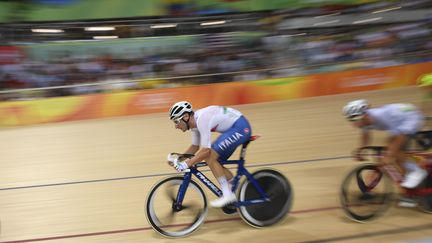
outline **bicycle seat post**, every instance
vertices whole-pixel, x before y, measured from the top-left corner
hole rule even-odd
[[[241,149],[240,156],[240,160],[243,160],[244,162],[245,159],[247,147],[250,142],[251,141],[247,141],[247,142],[243,144]]]
[[[247,142],[243,143],[241,150],[240,156],[240,160],[243,160],[244,162],[245,159],[247,147],[251,141],[254,141],[260,137],[260,135],[255,135],[251,136],[249,140]]]

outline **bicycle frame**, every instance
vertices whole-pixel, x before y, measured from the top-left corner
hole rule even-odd
[[[220,161],[221,165],[234,164],[238,164],[237,172],[234,178],[232,189],[233,192],[235,192],[238,186],[241,177],[246,176],[247,180],[252,183],[255,188],[260,196],[259,198],[250,200],[240,201],[233,203],[235,207],[246,206],[257,204],[270,201],[269,197],[259,185],[252,175],[248,171],[244,166],[246,149],[249,143],[250,142],[246,142],[242,147],[239,160],[232,160]],[[175,204],[174,202],[173,208],[180,210],[182,207],[182,203],[193,174],[204,185],[218,197],[222,196],[222,191],[207,177],[197,168],[207,166],[206,162],[201,162],[190,168],[190,170],[184,174],[184,179],[181,185],[177,194]]]
[[[375,156],[378,164],[381,171],[387,174],[395,183],[400,184],[403,180],[403,175],[398,171],[394,165],[390,164],[382,164],[381,159],[383,157],[382,152],[384,151],[384,147],[373,146],[369,146],[364,149],[371,149],[376,152]],[[410,189],[404,188],[406,196],[425,196],[432,193],[432,187],[427,187],[423,188],[416,188]],[[407,153],[410,155],[423,157],[422,158],[429,162],[426,167],[430,177],[432,173],[432,163],[429,161],[432,159],[432,155],[427,153],[417,152],[412,151]],[[372,182],[367,185],[366,190],[369,191],[375,187],[379,182],[382,176],[378,175]]]

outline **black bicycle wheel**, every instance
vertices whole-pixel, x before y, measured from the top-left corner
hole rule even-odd
[[[385,174],[374,164],[367,164],[354,168],[345,178],[341,186],[340,197],[341,206],[347,216],[354,221],[363,222],[370,220],[382,214],[390,205],[392,194],[392,186],[391,182]]]
[[[418,197],[418,202],[419,202],[418,206],[421,211],[428,213],[432,213],[432,193],[419,198]],[[432,177],[430,174],[425,180],[420,187],[423,188],[432,188]]]
[[[426,150],[430,150],[428,149],[432,148],[432,131],[419,131],[421,132],[417,132],[414,136],[415,145],[416,145],[414,149]]]
[[[257,227],[263,227],[272,225],[282,220],[288,213],[292,205],[293,193],[291,186],[287,178],[280,173],[271,169],[267,169],[263,170],[260,170],[254,173],[253,176],[261,187],[270,198],[270,202],[265,202],[248,206],[242,206],[238,208],[240,215],[243,219],[246,222],[252,226]],[[245,180],[241,185],[238,192],[238,197],[239,201],[244,201],[248,200],[259,199],[260,197],[254,185],[247,180]]]
[[[203,223],[208,212],[207,201],[205,194],[201,187],[196,182],[191,181],[188,186],[184,199],[180,207],[175,207],[175,202],[178,191],[183,182],[183,177],[179,176],[175,176],[164,179],[156,184],[151,190],[147,198],[146,209],[147,218],[153,229],[164,236],[174,238],[187,236],[199,228]]]

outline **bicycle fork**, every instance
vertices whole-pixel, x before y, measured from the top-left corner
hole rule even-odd
[[[174,212],[178,212],[185,208],[182,206],[183,200],[185,196],[186,192],[191,180],[192,174],[193,173],[189,172],[184,174],[184,178],[182,183],[180,186],[175,199],[173,202],[172,208]]]

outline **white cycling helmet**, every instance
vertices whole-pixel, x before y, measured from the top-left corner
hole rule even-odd
[[[169,116],[170,120],[172,120],[178,118],[182,116],[186,113],[188,113],[192,112],[192,106],[189,102],[185,101],[181,101],[176,103],[170,108],[169,112]]]
[[[369,107],[369,105],[367,101],[363,99],[359,100],[355,100],[348,103],[343,109],[343,114],[347,120],[348,119],[349,121],[353,121],[361,119],[366,113],[366,111]]]

